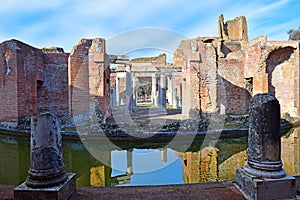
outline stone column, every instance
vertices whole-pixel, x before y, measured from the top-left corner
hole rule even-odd
[[[130,114],[132,111],[132,107],[133,93],[131,77],[131,65],[127,64],[129,65],[126,65],[126,114]]]
[[[280,178],[285,176],[285,172],[282,168],[281,154],[280,123],[280,106],[278,101],[273,95],[269,94],[259,94],[255,95],[251,102],[249,114],[249,129],[248,142],[249,146],[248,151],[248,165],[245,170],[250,174],[261,177],[266,178]]]
[[[119,91],[120,91],[119,88],[119,79],[117,75],[116,78],[116,87],[115,85],[116,89],[115,87],[116,99],[116,106],[119,106],[120,104],[120,99],[119,94],[120,96]]]
[[[167,148],[162,148],[160,149],[161,155],[161,159],[162,163],[166,163],[167,161]]]
[[[135,107],[137,103],[137,99],[136,88],[136,79],[135,74],[132,74],[132,85],[133,95],[132,106]]]
[[[32,118],[31,125],[30,157],[30,167],[28,171],[28,176],[25,182],[16,188],[14,190],[14,199],[35,199],[37,196],[40,199],[67,199],[71,194],[75,192],[76,186],[76,181],[75,174],[67,174],[65,171],[62,156],[62,143],[59,120],[52,114],[48,112],[40,114],[36,117]]]
[[[177,97],[177,89],[176,87],[173,93],[173,107],[175,110],[178,106]]]
[[[132,165],[132,160],[133,154],[132,149],[128,150],[127,151],[127,172],[126,170],[127,175],[132,175],[133,174]]]
[[[111,106],[110,104],[111,108],[117,107],[116,106],[116,90],[117,89],[113,88],[111,90],[111,96],[110,100]]]
[[[28,172],[28,177],[26,181],[26,185],[33,188],[53,186],[53,185],[57,185],[63,182],[67,179],[67,175],[64,169],[64,165],[62,159],[61,139],[59,121],[50,113],[44,113],[32,119],[32,128],[30,150],[30,168]]]
[[[166,78],[164,74],[161,74],[160,79],[160,86],[159,90],[160,88],[159,97],[159,106],[164,109],[166,109]]]
[[[246,196],[247,198],[256,199],[283,199],[294,198],[296,195],[295,182],[295,178],[287,174],[282,168],[281,154],[280,113],[280,106],[278,101],[273,94],[264,93],[266,94],[256,94],[253,98],[250,105],[249,116],[248,152],[248,165],[237,170],[237,184]]]
[[[153,74],[152,75],[152,90],[151,94],[152,98],[152,104],[154,105],[158,105],[158,100],[156,91],[157,89],[157,84],[156,86],[157,82],[157,78],[155,73]]]
[[[168,75],[168,101],[169,105],[173,105],[173,79],[171,74],[169,77]]]

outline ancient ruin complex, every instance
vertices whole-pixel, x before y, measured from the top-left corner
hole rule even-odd
[[[79,116],[100,111],[104,122],[111,108],[125,103],[130,111],[138,100],[135,91],[136,83],[142,80],[149,82],[152,88],[151,101],[154,105],[165,107],[167,102],[175,108],[182,107],[183,114],[188,118],[196,114],[203,117],[208,116],[212,113],[231,115],[239,115],[248,113],[249,102],[253,95],[267,92],[275,94],[281,105],[281,113],[288,113],[293,116],[300,116],[299,47],[299,41],[268,41],[266,36],[260,36],[249,42],[246,17],[240,17],[224,22],[224,16],[220,15],[218,25],[218,37],[200,37],[182,41],[174,53],[173,64],[167,64],[165,54],[150,58],[140,58],[129,60],[127,56],[107,54],[105,40],[101,38],[89,39],[83,39],[73,47],[71,53],[65,53],[62,48],[55,47],[39,49],[15,40],[4,41],[0,45],[0,121],[11,122],[17,122],[20,118],[35,115],[47,109],[59,117],[70,116]],[[120,64],[117,68],[111,69],[109,64]]]
[[[183,93],[182,97],[183,111],[188,116],[191,110],[195,110],[205,114],[217,112],[221,114],[245,114],[248,112],[249,102],[253,95],[260,93],[273,93],[279,101],[281,106],[281,113],[288,113],[294,116],[299,116],[300,112],[299,97],[299,41],[268,41],[266,36],[258,37],[248,42],[246,17],[241,17],[224,22],[222,14],[219,19],[219,37],[204,37],[195,38],[190,40],[182,41],[175,53],[174,59],[174,65],[178,66],[182,66],[182,79]]]

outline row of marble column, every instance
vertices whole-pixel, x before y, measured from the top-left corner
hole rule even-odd
[[[177,93],[177,88],[173,89],[173,79],[172,75],[166,75],[162,73],[158,74],[153,73],[152,76],[152,85],[151,100],[153,105],[158,106],[166,110],[166,104],[167,100],[166,97],[168,92],[168,103],[174,107],[172,108],[178,108]],[[135,75],[131,71],[131,65],[126,65],[126,76],[125,74],[126,82],[126,111],[131,112],[136,105],[137,99],[137,94],[135,90],[136,86],[136,79]],[[116,86],[111,93],[112,97],[111,106],[116,107],[122,104],[120,101],[120,81],[118,76],[116,76]],[[159,84],[157,83],[159,78]]]
[[[133,173],[133,169],[132,165],[133,159],[133,150],[131,149],[132,150],[127,150],[127,156],[126,154],[127,162],[127,168],[126,172],[128,175],[132,175]],[[160,148],[159,150],[161,154],[161,161],[162,163],[166,163],[167,161],[167,148]]]

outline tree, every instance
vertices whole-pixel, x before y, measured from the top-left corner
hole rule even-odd
[[[151,83],[150,83],[147,81],[140,81],[142,82],[138,82],[136,88],[136,90],[139,97],[144,96],[149,95],[147,96],[151,95],[152,86]]]
[[[300,40],[300,27],[297,29],[289,29],[287,32],[289,36],[289,40]]]

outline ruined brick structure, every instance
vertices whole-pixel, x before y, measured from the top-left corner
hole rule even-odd
[[[1,121],[16,121],[21,117],[34,115],[42,111],[46,108],[60,116],[61,116],[68,112],[68,99],[65,94],[68,92],[67,77],[68,77],[67,64],[68,54],[63,52],[63,50],[58,48],[50,48],[38,49],[25,44],[16,40],[10,40],[0,44],[0,97],[1,101],[0,118]]]
[[[164,53],[162,54],[161,54],[156,57],[151,57],[135,58],[130,60],[130,63],[140,63],[138,64],[145,63],[151,63],[152,65],[159,66],[165,66],[167,65],[166,58],[166,54]]]
[[[72,115],[89,115],[95,112],[103,116],[103,121],[104,121],[109,108],[110,86],[110,72],[109,65],[110,61],[108,56],[105,51],[105,39],[82,39],[77,45],[73,47],[72,51],[69,57],[69,99],[70,111]]]
[[[72,50],[70,54],[64,53],[63,49],[55,47],[39,49],[15,40],[6,41],[0,44],[0,121],[17,122],[20,117],[34,115],[46,109],[52,112],[59,117],[71,115],[82,115],[100,112],[103,122],[110,108],[110,89],[111,79],[114,87],[116,80],[123,81],[114,77],[110,77],[109,63],[120,64],[124,67],[126,63],[132,66],[132,81],[139,81],[139,75],[149,72],[149,66],[155,66],[154,76],[143,76],[156,87],[151,96],[159,96],[159,83],[156,71],[163,71],[163,79],[168,78],[167,82],[174,83],[165,87],[172,92],[167,94],[167,100],[176,105],[171,99],[178,99],[184,115],[188,117],[199,116],[205,117],[213,113],[232,115],[247,114],[250,100],[254,94],[269,92],[275,94],[281,105],[281,113],[289,113],[293,116],[300,116],[300,76],[299,67],[300,45],[299,41],[268,41],[264,35],[248,42],[247,20],[243,16],[224,22],[224,16],[220,15],[218,25],[218,37],[200,37],[182,41],[173,56],[173,65],[166,63],[166,55],[162,54],[157,57],[132,59],[125,62],[123,57],[106,54],[106,45],[104,39],[82,39]],[[125,92],[122,87],[125,83],[119,82],[118,106],[124,98]],[[175,70],[176,79],[171,80],[169,75],[164,66]],[[114,70],[122,77],[125,69],[118,68]],[[176,71],[179,67],[182,70]]]
[[[38,114],[46,109],[53,113],[59,117],[63,117],[72,114],[72,110],[73,94],[74,88],[80,90],[75,99],[80,100],[81,106],[76,107],[85,108],[87,103],[93,101],[102,111],[105,116],[109,103],[109,66],[109,61],[105,53],[105,41],[101,39],[86,40],[82,39],[78,45],[74,47],[71,54],[65,53],[62,48],[53,47],[39,49],[28,45],[16,40],[6,41],[0,44],[0,96],[1,102],[0,117],[0,121],[15,122],[21,117],[28,117]]]
[[[190,117],[192,116],[194,111],[204,116],[209,113],[232,114],[247,114],[250,99],[254,94],[268,92],[275,94],[281,105],[281,113],[289,113],[294,116],[300,116],[299,73],[299,41],[268,41],[266,37],[259,37],[249,42],[248,39],[246,17],[241,17],[225,22],[222,14],[219,18],[219,37],[201,37],[188,40],[182,41],[178,48],[174,54],[174,65],[182,66],[183,70],[183,106],[183,113]]]

